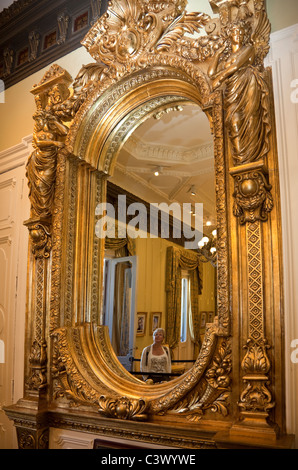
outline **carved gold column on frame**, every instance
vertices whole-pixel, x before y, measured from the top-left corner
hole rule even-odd
[[[277,425],[271,425],[273,411],[276,404],[273,395],[273,388],[277,389],[276,383],[280,381],[281,369],[276,360],[280,345],[274,344],[274,352],[269,353],[277,336],[273,331],[273,325],[279,326],[280,304],[276,307],[267,300],[274,290],[273,282],[279,277],[271,274],[278,265],[279,261],[274,264],[273,258],[281,255],[273,253],[272,234],[277,228],[276,224],[272,230],[270,217],[278,198],[277,173],[274,134],[274,115],[272,101],[270,73],[264,67],[263,63],[269,49],[270,25],[266,12],[264,2],[260,0],[235,2],[227,0],[223,2],[217,1],[210,2],[214,10],[219,16],[226,43],[218,49],[208,71],[214,89],[221,88],[223,95],[225,116],[224,120],[230,166],[229,172],[234,182],[233,213],[237,221],[231,223],[235,231],[232,235],[235,255],[238,259],[239,275],[234,276],[233,285],[237,286],[239,299],[234,299],[234,308],[240,310],[233,312],[235,327],[238,313],[240,346],[245,351],[240,356],[240,378],[238,403],[239,419],[232,427],[230,432],[231,438],[260,439],[273,442],[278,434]],[[266,270],[272,269],[270,276]],[[274,373],[271,372],[274,361]]]
[[[67,72],[55,65],[46,74],[40,83],[33,88],[32,92],[35,98],[36,111],[33,117],[35,121],[35,127],[33,137],[33,144],[34,150],[27,161],[26,172],[28,182],[31,207],[29,220],[24,222],[29,231],[29,240],[28,285],[26,343],[25,374],[25,396],[17,404],[29,412],[27,418],[25,413],[19,418],[14,417],[20,448],[48,448],[49,430],[46,410],[47,406],[49,367],[49,340],[48,329],[51,293],[52,249],[53,244],[52,237],[53,215],[57,170],[59,166],[59,151],[63,149],[67,129],[54,111],[55,106],[67,98],[69,92],[68,87],[71,79]]]
[[[264,289],[264,260],[262,236],[262,226],[268,219],[268,215],[273,207],[273,201],[271,193],[271,186],[268,182],[268,173],[263,162],[257,162],[233,168],[230,172],[235,182],[235,198],[234,213],[239,219],[239,223],[245,227],[245,245],[247,288],[247,322],[243,323],[247,325],[247,338],[244,348],[245,353],[241,363],[242,380],[240,398],[238,403],[240,410],[240,421],[232,427],[231,434],[239,438],[239,436],[252,437],[252,433],[265,440],[275,440],[278,432],[277,427],[269,425],[269,411],[275,407],[269,376],[271,365],[267,352],[270,347],[266,338],[265,308],[264,301],[265,296]]]

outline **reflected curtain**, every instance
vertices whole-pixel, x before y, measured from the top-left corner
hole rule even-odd
[[[113,323],[112,345],[115,351],[118,356],[126,356],[129,352],[129,334],[130,314],[131,292],[131,264],[126,262],[117,264],[115,274],[114,300]]]
[[[199,332],[199,313],[198,296],[202,290],[202,283],[200,273],[200,261],[197,253],[187,250],[180,249],[175,247],[167,247],[166,273],[167,317],[167,341],[171,350],[178,346],[180,336],[181,314],[181,274],[182,270],[188,270],[190,273],[190,292],[191,306],[190,329],[192,340],[195,344],[199,344],[200,339]]]
[[[134,256],[135,254],[135,247],[134,242],[130,237],[122,238],[107,238],[106,236],[105,241],[105,249],[111,249],[115,251],[115,256],[117,257]]]
[[[114,304],[113,319],[113,325],[112,344],[117,355],[124,356],[128,354],[129,348],[129,323],[131,295],[131,267],[130,263],[121,263],[116,266],[115,279]],[[111,238],[105,237],[105,250],[114,250],[116,258],[131,256],[135,256],[135,246],[134,242],[130,237],[122,238]]]

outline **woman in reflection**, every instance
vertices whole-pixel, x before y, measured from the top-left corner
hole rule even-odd
[[[143,350],[141,358],[141,363],[140,367],[142,372],[148,372],[151,374],[143,377],[145,381],[150,377],[154,383],[169,380],[169,376],[164,376],[158,375],[164,373],[171,373],[171,362],[170,351],[168,347],[162,344],[164,340],[165,336],[165,331],[161,328],[157,328],[153,333],[153,344],[146,347]]]

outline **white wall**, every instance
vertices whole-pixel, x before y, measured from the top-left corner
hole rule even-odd
[[[293,363],[291,359],[292,348],[291,343],[293,339],[298,339],[298,320],[297,316],[298,308],[298,246],[297,242],[298,226],[298,187],[297,183],[298,167],[298,24],[272,34],[271,39],[271,49],[267,61],[267,65],[272,66],[276,118],[281,197],[283,247],[284,265],[285,327],[286,339],[285,343],[286,377],[286,385],[287,403],[286,407],[287,419],[287,431],[296,435],[296,446],[298,449],[298,404],[297,400],[298,388],[298,363]]]
[[[32,117],[36,109],[34,97],[30,92],[34,85],[40,82],[44,75],[49,69],[52,64],[50,64],[43,69],[33,74],[4,91],[2,98],[5,102],[0,104],[0,152],[19,144],[24,136],[30,135],[33,131],[34,122]],[[68,71],[74,80],[83,65],[94,62],[93,58],[89,55],[85,48],[81,47],[54,62]]]
[[[17,446],[16,435],[12,422],[6,416],[2,409],[3,405],[9,405],[14,403],[23,396],[24,336],[25,319],[28,231],[22,222],[29,218],[29,207],[28,190],[25,175],[25,163],[31,151],[31,136],[22,141],[19,145],[0,153],[0,284],[0,338],[4,345],[4,362],[0,364],[0,449],[14,448]]]
[[[276,32],[292,25],[295,25],[298,21],[298,4],[297,0],[266,0],[267,12],[271,22],[271,28],[272,32]]]

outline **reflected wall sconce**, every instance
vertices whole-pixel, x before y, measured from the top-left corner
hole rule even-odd
[[[216,247],[217,235],[217,231],[213,230],[211,235],[210,237],[204,236],[200,241],[198,244],[198,251],[200,259],[203,262],[210,262],[215,268],[217,265],[217,251]]]

